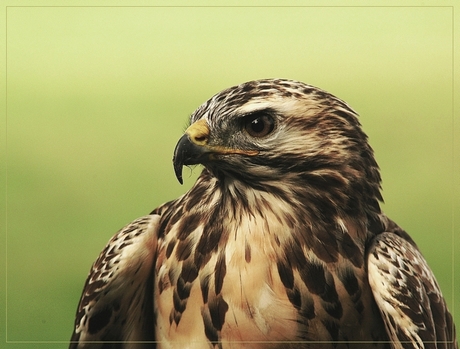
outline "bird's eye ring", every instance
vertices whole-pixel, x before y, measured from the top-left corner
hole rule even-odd
[[[275,127],[275,122],[272,116],[268,114],[264,113],[258,113],[254,114],[248,115],[243,118],[244,122],[244,128],[249,135],[259,138],[267,135],[273,131]]]

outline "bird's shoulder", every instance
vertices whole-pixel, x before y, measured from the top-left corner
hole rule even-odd
[[[148,304],[154,301],[146,298],[146,288],[153,289],[152,270],[157,253],[158,235],[162,213],[168,208],[171,203],[166,203],[156,209],[149,214],[133,221],[117,232],[109,241],[92,266],[86,280],[77,310],[74,329],[71,339],[70,348],[97,348],[102,345],[102,341],[125,341],[152,340],[144,329],[150,324],[153,329],[153,316],[150,311],[143,311],[152,307]]]
[[[375,235],[370,241],[367,255],[369,283],[376,302],[381,314],[391,341],[401,343],[401,348],[457,348],[455,341],[455,330],[452,317],[447,308],[446,303],[434,275],[427,262],[416,245],[406,232],[384,215],[382,221],[385,229],[382,233]]]

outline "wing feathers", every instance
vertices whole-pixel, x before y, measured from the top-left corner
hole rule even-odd
[[[424,258],[415,246],[398,235],[390,232],[385,232],[375,237],[368,254],[368,278],[374,297],[379,308],[386,326],[388,334],[395,348],[456,348],[456,345],[451,341],[455,338],[452,319],[447,310],[443,296],[433,274]]]
[[[157,236],[160,215],[153,214],[137,219],[122,229],[110,240],[93,265],[85,284],[77,312],[74,332],[71,339],[70,349],[79,348],[98,348],[103,346],[102,341],[114,342],[112,347],[118,347],[117,341],[148,341],[154,340],[153,312],[153,262],[156,258]]]

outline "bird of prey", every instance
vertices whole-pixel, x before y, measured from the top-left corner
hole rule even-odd
[[[297,81],[282,79],[266,79],[243,83],[216,94],[197,109],[190,117],[190,124],[174,149],[173,165],[178,180],[182,184],[182,168],[186,165],[202,164],[204,169],[192,188],[179,198],[166,203],[121,229],[109,242],[93,265],[85,284],[77,312],[70,348],[410,348],[458,348],[453,320],[433,273],[411,237],[380,210],[381,179],[373,151],[354,111],[343,101],[323,90]]]

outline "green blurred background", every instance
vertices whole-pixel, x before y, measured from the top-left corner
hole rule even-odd
[[[120,228],[132,220],[147,213],[163,202],[179,196],[191,186],[200,169],[184,172],[185,186],[180,186],[174,175],[171,162],[173,149],[194,109],[215,93],[225,88],[248,80],[270,77],[284,77],[303,81],[320,87],[345,100],[359,113],[382,170],[386,213],[413,236],[434,271],[458,324],[460,320],[460,298],[458,269],[453,261],[454,250],[459,251],[458,232],[454,233],[454,217],[458,207],[458,162],[452,154],[458,144],[453,113],[453,7],[87,7],[42,7],[4,6],[6,49],[6,117],[2,124],[2,186],[2,233],[6,258],[0,262],[3,283],[1,288],[0,347],[4,344],[9,348],[64,348],[72,330],[75,311],[86,276],[92,263],[109,238]]]

